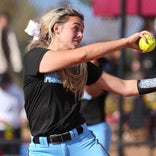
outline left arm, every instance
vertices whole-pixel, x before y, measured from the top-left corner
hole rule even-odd
[[[97,85],[95,86],[102,88],[100,89],[106,90],[110,92],[116,93],[116,94],[124,96],[134,96],[139,95],[139,93],[137,85],[137,80],[124,80],[109,74],[105,72],[103,72],[101,76],[94,85]]]

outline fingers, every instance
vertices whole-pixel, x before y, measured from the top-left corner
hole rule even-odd
[[[148,35],[152,38],[154,38],[154,34],[148,31],[144,30],[144,31],[139,32],[138,36],[139,34],[139,38],[142,38],[147,44],[148,41],[146,37],[144,36],[147,35]]]
[[[142,51],[139,49],[138,42],[140,38],[143,38],[143,41],[144,39],[147,44],[147,40],[145,36],[146,35],[148,35],[152,38],[154,38],[154,34],[148,31],[144,30],[145,31],[138,32],[134,34],[133,35],[128,37],[128,39],[129,47],[135,49],[139,51]]]
[[[148,35],[152,38],[154,38],[154,34],[148,31],[145,30],[140,32],[140,37],[144,39],[146,42],[146,39],[144,35]]]

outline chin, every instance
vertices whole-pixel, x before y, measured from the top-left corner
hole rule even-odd
[[[77,46],[73,46],[69,48],[69,49],[73,50],[71,49],[75,49],[79,47]]]
[[[77,48],[79,47],[79,44],[76,44],[72,47]]]

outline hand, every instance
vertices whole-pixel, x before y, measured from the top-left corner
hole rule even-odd
[[[139,51],[141,51],[138,45],[138,41],[141,37],[142,38],[146,41],[146,39],[144,35],[146,34],[151,36],[153,39],[154,36],[155,35],[150,32],[145,30],[144,31],[138,32],[132,35],[127,38],[128,40],[128,45],[129,43],[128,47],[131,48],[135,49]]]

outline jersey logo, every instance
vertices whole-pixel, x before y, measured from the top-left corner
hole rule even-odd
[[[92,97],[89,93],[84,90],[82,98],[84,100],[91,100],[92,98]]]
[[[44,82],[47,83],[58,83],[62,84],[62,80],[60,78],[59,74],[56,72],[52,73],[49,73],[44,75]]]

